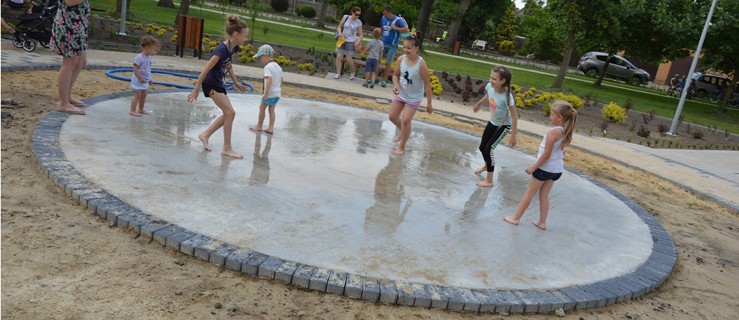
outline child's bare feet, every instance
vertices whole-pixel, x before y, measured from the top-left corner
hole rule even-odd
[[[477,182],[477,186],[482,187],[492,187],[494,185],[493,182],[494,181],[482,180]]]
[[[396,155],[403,155],[405,151],[404,149],[398,148],[397,148],[395,152]]]
[[[393,140],[395,142],[399,142],[400,140],[400,135],[396,135]]]
[[[129,114],[129,115],[133,116],[138,117],[142,116],[142,114],[138,112],[134,111],[130,111]]]
[[[274,129],[268,129],[266,130],[263,131],[269,134],[273,134],[274,133]]]
[[[207,139],[204,135],[204,133],[202,133],[198,135],[199,140],[200,140],[203,145],[205,150],[209,152],[211,151],[211,148],[209,147],[208,138]]]
[[[505,221],[514,225],[518,225],[520,221],[516,219],[515,219],[511,216],[504,216],[504,218],[503,218]]]
[[[227,150],[223,150],[221,154],[227,156],[237,159],[242,159],[243,157],[244,156],[240,154],[231,149]]]
[[[261,131],[263,130],[261,126],[253,125],[255,126],[251,126],[250,129],[256,131]]]
[[[151,114],[147,111],[142,109],[143,110],[140,110],[137,112],[143,115],[147,115]]]
[[[70,104],[76,106],[76,107],[80,107],[85,106],[85,103],[77,99],[70,98],[69,100]]]
[[[483,166],[475,170],[475,174],[478,174],[479,175],[486,171],[486,166]]]
[[[537,221],[532,221],[532,224],[536,226],[542,230],[546,230],[546,225],[545,223],[535,222]]]

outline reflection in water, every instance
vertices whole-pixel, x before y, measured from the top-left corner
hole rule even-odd
[[[469,222],[474,221],[485,205],[488,198],[489,191],[493,188],[483,188],[477,187],[470,197],[465,203],[461,218],[461,220]]]
[[[374,235],[391,234],[395,232],[403,221],[412,203],[412,199],[407,199],[405,205],[401,206],[404,195],[404,185],[400,183],[400,177],[403,171],[405,164],[401,161],[402,157],[393,157],[389,161],[386,167],[379,171],[375,183],[374,197],[375,203],[366,210],[364,226],[365,235]]]
[[[335,147],[341,130],[346,123],[347,119],[332,118],[324,116],[319,116],[296,113],[288,113],[288,119],[287,130],[290,135],[300,137],[311,137],[311,139],[292,139],[287,142],[292,144],[289,148],[291,155],[295,156],[306,155],[315,155],[330,151]]]
[[[213,109],[203,106],[196,107],[196,105],[170,99],[166,99],[157,102],[164,105],[168,105],[177,104],[176,108],[169,107],[163,108],[155,108],[153,114],[146,118],[153,117],[157,126],[151,130],[156,132],[163,138],[172,139],[171,144],[175,146],[185,146],[192,143],[192,139],[188,137],[187,130],[191,130],[193,125],[200,125],[209,120],[212,116],[209,112]]]
[[[354,120],[355,132],[355,137],[357,141],[356,145],[357,145],[356,151],[360,154],[365,154],[369,148],[371,150],[376,150],[381,140],[385,138],[382,134],[382,129],[383,121],[377,119],[363,118],[359,118]]]
[[[268,155],[271,149],[272,141],[272,134],[266,134],[266,144],[264,149],[260,154],[262,132],[256,132],[255,137],[255,141],[253,155],[253,164],[250,179],[250,185],[262,185],[267,184],[269,180],[270,168]]]

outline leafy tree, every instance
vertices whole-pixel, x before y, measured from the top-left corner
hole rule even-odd
[[[316,25],[317,27],[324,28],[325,26],[325,17],[329,3],[328,1],[322,1],[321,6],[320,12],[318,18]]]
[[[738,81],[737,70],[739,70],[739,46],[736,42],[735,35],[739,34],[739,0],[719,0],[716,10],[712,19],[712,24],[709,28],[708,33],[704,42],[702,52],[702,65],[715,71],[724,73],[731,78],[730,87],[723,91],[725,93],[720,102],[720,111],[725,112],[730,93],[734,91]],[[705,17],[708,13],[707,8],[703,16]]]
[[[505,13],[502,18],[500,22],[497,26],[495,34],[495,40],[500,48],[502,41],[508,41],[513,42],[515,35],[516,37],[515,29],[516,25],[515,20],[515,7],[514,3],[510,3],[506,9]]]
[[[428,29],[430,15],[433,7],[434,0],[422,0],[422,3],[420,12],[416,26],[416,30],[420,32],[422,36],[421,35],[420,41],[421,39],[421,44],[420,49],[424,48],[423,47],[423,41]]]
[[[457,40],[461,25],[464,18],[465,14],[472,4],[472,0],[460,0],[459,4],[457,7],[457,11],[456,15],[454,19],[449,26],[448,35],[445,41],[445,46],[452,48],[454,44]]]
[[[565,40],[563,36],[566,32],[562,25],[543,6],[543,1],[539,0],[528,0],[525,4],[522,22],[521,35],[527,37],[523,49],[528,52],[534,55],[537,59],[552,62],[559,62],[562,58],[562,49]]]

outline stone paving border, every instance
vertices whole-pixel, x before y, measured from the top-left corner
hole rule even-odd
[[[647,261],[630,273],[617,277],[589,284],[542,290],[517,290],[475,289],[441,286],[387,279],[378,279],[340,272],[281,259],[226,243],[170,223],[132,206],[88,180],[67,159],[60,145],[59,133],[69,114],[52,111],[38,123],[33,135],[33,149],[37,160],[45,174],[75,200],[95,214],[116,226],[127,229],[170,248],[234,271],[275,280],[305,289],[342,295],[350,298],[382,303],[444,309],[456,311],[509,314],[514,313],[549,313],[561,308],[566,311],[600,307],[635,298],[656,290],[670,274],[676,262],[676,251],[670,236],[658,221],[636,203],[600,182],[571,168],[567,169],[606,190],[633,210],[648,225],[654,243],[651,254]],[[84,100],[90,106],[110,99],[130,96],[130,92],[123,92]],[[43,66],[15,68],[11,71],[52,69],[59,66]],[[95,68],[108,68],[103,66],[91,66]]]

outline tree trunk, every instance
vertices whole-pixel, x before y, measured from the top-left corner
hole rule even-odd
[[[433,4],[434,0],[423,0],[422,3],[419,17],[416,26],[416,30],[421,33],[421,39],[420,37],[421,43],[419,49],[422,50],[423,48],[423,40],[427,33],[429,19],[431,12],[433,8]]]
[[[739,99],[739,97],[735,97],[733,93],[735,90],[737,85],[737,81],[739,81],[739,76],[735,70],[733,73],[733,78],[725,89],[723,95],[720,100],[718,109],[721,113],[725,114],[727,111],[728,103],[731,98],[735,99]],[[736,94],[739,95],[739,93]]]
[[[608,68],[610,64],[610,60],[613,55],[609,54],[607,57],[603,67],[596,78],[596,80],[593,84],[594,87],[599,87],[602,85],[602,81]]]
[[[116,8],[115,15],[116,17],[120,17],[121,15],[122,4],[122,0],[116,0]],[[126,8],[127,6],[127,17],[130,17],[131,15],[130,7],[133,0],[128,0],[127,3]]]
[[[453,48],[454,44],[457,40],[459,31],[461,27],[464,16],[471,4],[472,0],[461,0],[459,4],[457,9],[457,13],[455,18],[450,25],[448,35],[444,45],[450,48]]]
[[[159,0],[157,4],[157,6],[169,8],[175,8],[175,6],[173,2],[173,0]]]
[[[327,11],[328,5],[328,1],[324,0],[321,4],[320,14],[319,14],[316,26],[320,28],[324,28],[325,26],[325,16]]]
[[[179,14],[175,17],[174,24],[176,27],[178,24],[178,16],[181,15],[188,15],[190,3],[190,0],[181,0],[180,7],[178,13]]]
[[[567,36],[565,51],[563,55],[563,59],[561,63],[560,68],[556,77],[552,85],[552,88],[561,89],[564,79],[566,75],[569,63],[572,53],[574,45],[575,35],[575,30],[569,30]]]

